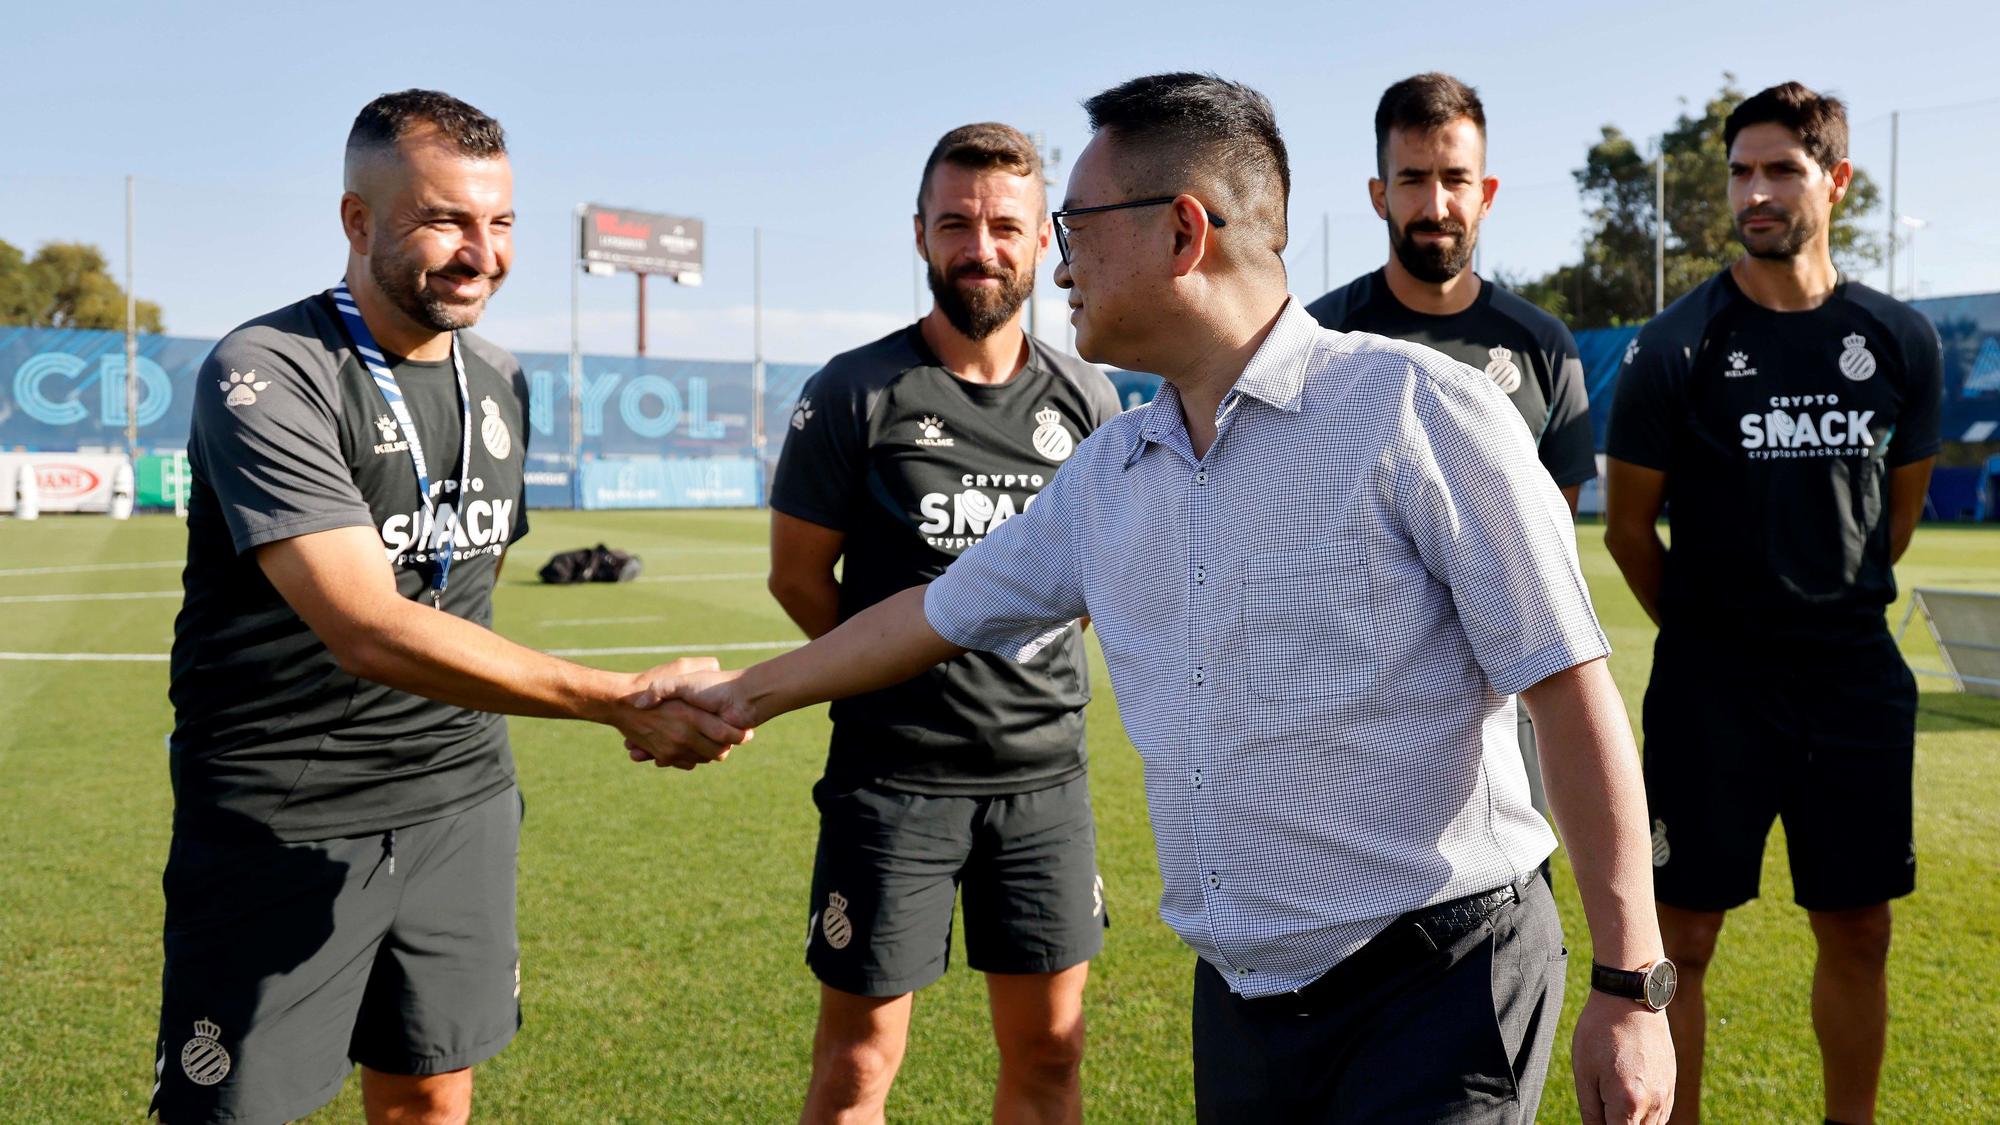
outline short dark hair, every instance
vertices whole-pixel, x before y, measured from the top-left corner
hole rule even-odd
[[[349,159],[360,153],[394,148],[404,137],[423,126],[435,128],[460,154],[473,159],[488,159],[506,155],[505,133],[498,121],[470,105],[447,94],[433,90],[411,89],[379,96],[365,106],[356,117],[345,144]]]
[[[1386,178],[1389,137],[1392,130],[1403,129],[1425,133],[1444,127],[1461,118],[1470,119],[1477,128],[1483,144],[1486,134],[1486,121],[1482,103],[1474,89],[1455,77],[1439,72],[1428,72],[1404,79],[1390,86],[1378,102],[1374,122],[1379,177]]]
[[[1807,154],[1824,169],[1829,171],[1848,156],[1849,134],[1845,104],[1837,98],[1820,94],[1794,80],[1762,90],[1741,103],[1731,112],[1724,125],[1725,152],[1733,148],[1734,141],[1742,130],[1753,125],[1770,123],[1784,126],[1798,137]]]
[[[944,134],[933,148],[923,168],[917,200],[917,215],[924,216],[924,201],[932,174],[939,164],[944,163],[976,171],[998,170],[1033,179],[1039,192],[1043,186],[1043,162],[1034,141],[1017,128],[997,122],[984,122],[960,126]]]
[[[1211,180],[1224,197],[1214,201],[1214,210],[1231,224],[1260,225],[1268,229],[1274,252],[1284,249],[1290,182],[1288,154],[1269,99],[1250,87],[1209,74],[1176,72],[1134,78],[1084,101],[1092,132],[1109,130],[1121,145],[1132,145],[1142,156],[1142,175],[1152,182],[1129,186],[1149,192],[1185,191],[1197,175]]]

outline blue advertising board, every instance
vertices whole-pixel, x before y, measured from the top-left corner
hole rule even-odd
[[[760,466],[753,428],[752,364],[591,355],[581,357],[581,488],[570,461],[572,394],[566,353],[518,353],[530,390],[527,490],[530,507],[592,507],[757,505],[762,502],[769,466]],[[123,335],[115,331],[0,328],[0,450],[36,451],[124,449],[127,399]],[[138,343],[138,442],[140,454],[171,454],[186,447],[196,377],[215,340],[141,334]],[[798,389],[817,368],[793,363],[766,366],[765,427],[771,439],[764,460],[775,461]]]

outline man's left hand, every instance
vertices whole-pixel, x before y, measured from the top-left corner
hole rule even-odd
[[[1593,991],[1578,1019],[1572,1043],[1572,1061],[1581,1118],[1585,1125],[1615,1125],[1665,1123],[1673,1105],[1677,1062],[1666,1017],[1632,1001]]]

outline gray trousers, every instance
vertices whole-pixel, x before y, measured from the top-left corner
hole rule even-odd
[[[1197,1119],[1204,1123],[1291,1122],[1530,1123],[1535,1119],[1563,999],[1566,952],[1550,890],[1539,877],[1521,883],[1521,897],[1441,950],[1412,958],[1369,956],[1368,946],[1302,992],[1248,1001],[1231,992],[1220,972],[1198,959],[1193,1001],[1193,1042]]]

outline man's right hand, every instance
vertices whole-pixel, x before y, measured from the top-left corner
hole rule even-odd
[[[733,725],[711,711],[681,700],[684,695],[725,675],[732,677],[738,673],[718,673],[719,663],[711,657],[680,659],[633,676],[630,690],[615,704],[609,722],[625,735],[627,749],[634,761],[652,760],[657,766],[691,770],[701,764],[724,759],[733,747],[750,741],[755,731]]]

